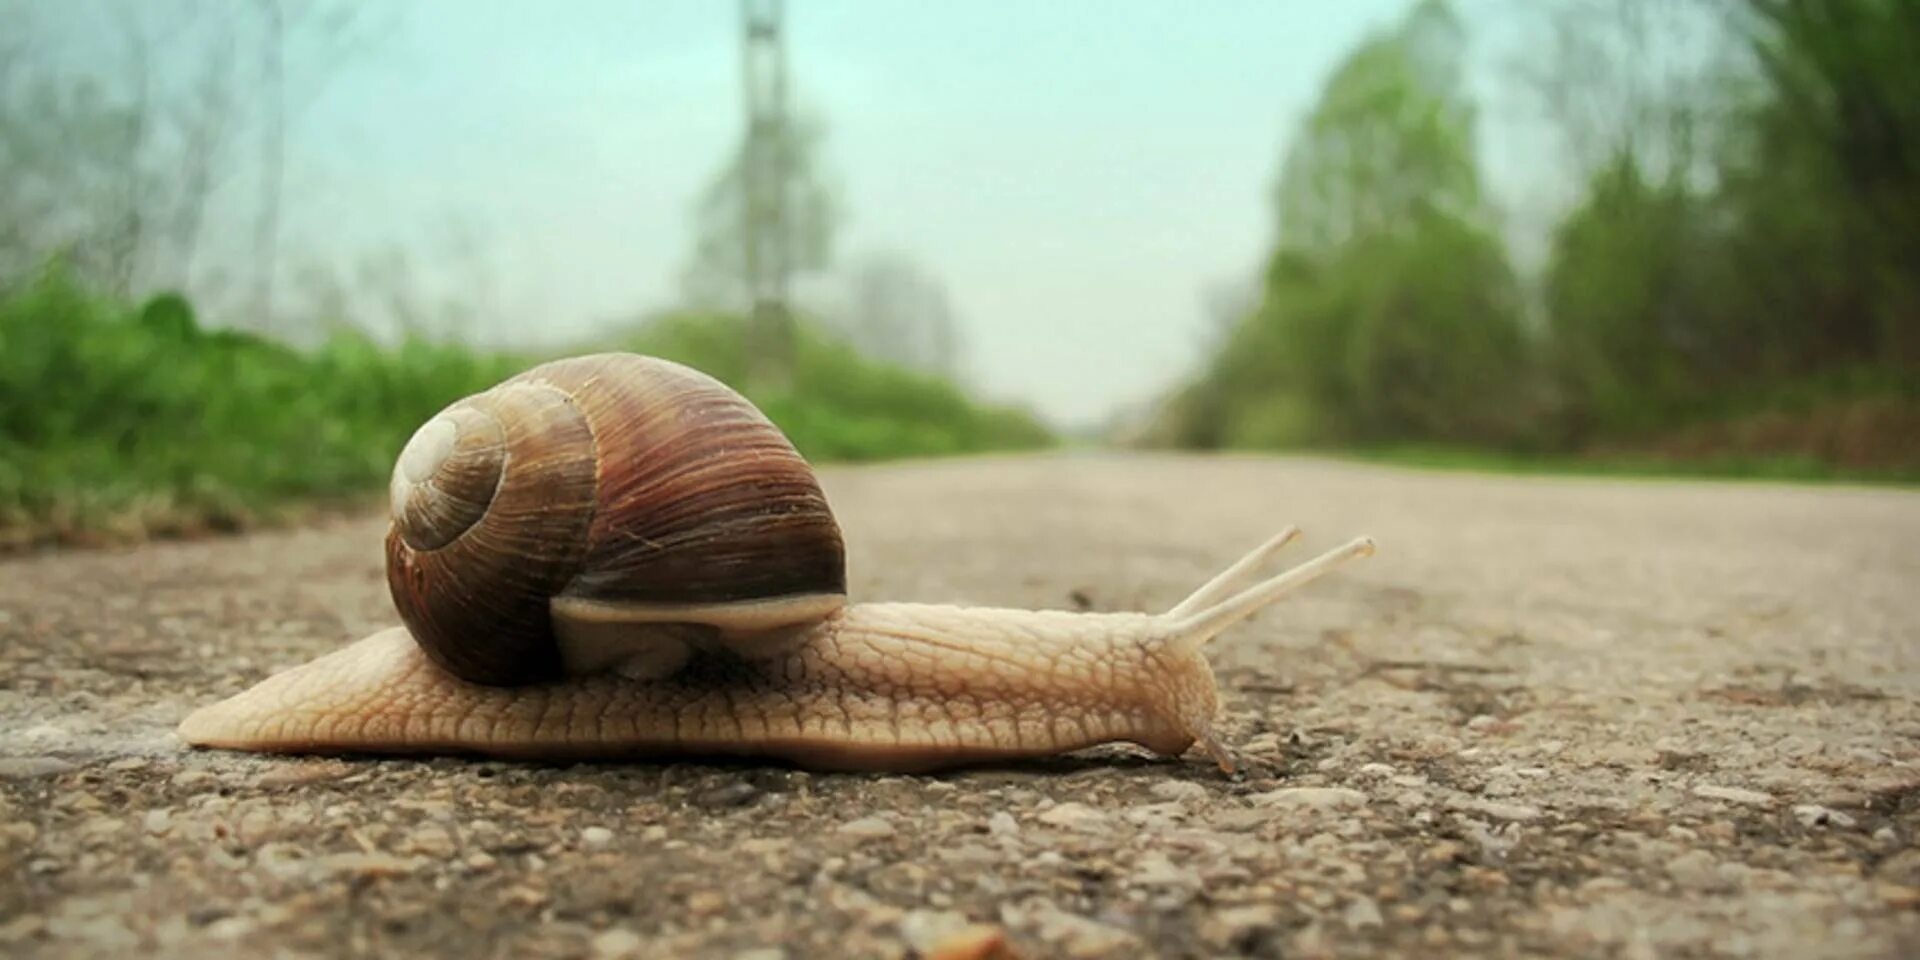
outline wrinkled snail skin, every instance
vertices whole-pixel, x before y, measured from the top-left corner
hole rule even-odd
[[[1060,753],[1121,740],[1175,756],[1197,743],[1225,770],[1233,763],[1211,731],[1219,694],[1202,650],[1207,640],[1350,559],[1373,552],[1365,537],[1260,581],[1257,572],[1298,533],[1291,527],[1261,544],[1165,613],[1078,613],[897,603],[847,604],[842,535],[811,470],[780,431],[743,397],[698,371],[653,358],[607,353],[548,363],[452,405],[418,429],[397,460],[390,492],[393,520],[387,540],[388,584],[402,623],[188,715],[177,732],[188,745],[283,753],[454,753],[529,759],[625,759],[694,755],[766,757],[821,769],[920,770]]]
[[[1108,742],[1131,741],[1163,755],[1178,755],[1197,742],[1226,771],[1231,757],[1211,734],[1219,694],[1201,647],[1214,635],[1353,557],[1373,551],[1365,537],[1235,594],[1234,585],[1296,534],[1291,528],[1265,543],[1166,614],[1079,613],[894,603],[857,604],[834,613],[772,656],[750,658],[727,652],[696,654],[668,677],[636,678],[617,670],[513,689],[464,682],[433,663],[402,628],[386,630],[192,714],[178,730],[193,745],[283,753],[454,753],[529,759],[616,759],[716,755],[771,757],[818,769],[920,771],[986,761],[1050,755]]]
[[[783,655],[768,658],[700,657],[669,677],[641,681],[612,673],[514,690],[465,683],[431,664],[402,629],[382,632],[190,717],[180,730],[186,740],[205,745],[282,752],[462,753],[523,758],[600,758],[725,755],[768,757],[820,769],[919,770],[978,761],[1046,755],[1112,741],[1132,741],[1164,754],[1179,754],[1197,739],[1207,741],[1216,703],[1213,676],[1195,647],[1183,649],[1159,635],[1155,618],[1134,614],[1093,615],[904,604],[862,604],[834,614]]]

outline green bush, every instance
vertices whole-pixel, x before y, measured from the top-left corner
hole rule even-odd
[[[1037,448],[1051,443],[1051,434],[1029,413],[1015,408],[978,406],[950,381],[868,359],[843,340],[827,336],[816,325],[801,323],[796,330],[795,366],[789,387],[776,392],[748,385],[743,318],[710,314],[676,314],[658,318],[614,344],[615,348],[669,358],[702,370],[742,390],[786,432],[803,455],[816,460],[867,460]]]
[[[297,350],[250,334],[202,329],[185,299],[168,294],[134,308],[93,295],[57,271],[0,298],[0,546],[42,539],[123,538],[195,528],[237,526],[283,505],[379,491],[398,450],[416,427],[454,399],[489,387],[540,359],[412,338],[391,347],[347,329],[311,350]],[[1049,442],[1046,430],[1024,412],[975,406],[950,383],[866,360],[849,347],[803,329],[793,389],[756,398],[809,458],[858,460],[1034,447]],[[686,316],[651,325],[617,347],[668,356],[738,384],[745,369],[738,319]]]

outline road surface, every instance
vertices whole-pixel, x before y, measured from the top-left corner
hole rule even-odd
[[[1059,456],[825,470],[846,534],[857,596],[1108,610],[1162,608],[1271,531],[1295,521],[1309,533],[1298,555],[1368,532],[1380,553],[1218,639],[1209,651],[1224,688],[1224,732],[1246,769],[1228,779],[1197,754],[1172,762],[1118,746],[1053,761],[932,776],[830,775],[751,765],[537,765],[459,760],[286,759],[181,750],[170,729],[188,710],[390,623],[376,517],[237,538],[0,561],[0,955],[213,955],[899,957],[937,949],[967,923],[997,926],[1023,957],[1579,955],[1776,957],[1916,955],[1920,941],[1920,494],[1891,490],[1478,476],[1297,460]]]

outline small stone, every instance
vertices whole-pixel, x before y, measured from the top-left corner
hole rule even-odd
[[[1719,863],[1712,854],[1703,850],[1693,850],[1678,856],[1667,865],[1667,873],[1679,885],[1690,890],[1708,892],[1724,889],[1727,885],[1719,870]]]
[[[687,901],[687,908],[690,913],[696,916],[708,916],[720,912],[725,909],[727,902],[725,895],[717,890],[700,890],[689,895]]]
[[[528,908],[536,908],[546,903],[548,896],[545,891],[528,885],[521,885],[510,888],[503,893],[503,898],[507,903]]]
[[[46,757],[8,757],[0,758],[0,780],[9,779],[30,779],[63,774],[79,768],[76,764],[54,757]]]
[[[621,958],[637,955],[644,945],[643,939],[635,932],[625,929],[610,929],[595,936],[591,942],[592,951],[596,957],[611,958]]]
[[[758,799],[760,792],[753,784],[743,781],[736,781],[701,792],[694,799],[695,804],[708,809],[722,809],[746,806]]]
[[[1020,830],[1019,826],[1015,818],[1005,811],[997,811],[987,820],[988,833],[993,836],[1004,837],[1017,836]]]
[[[840,834],[858,839],[878,839],[892,836],[896,832],[895,828],[889,821],[877,816],[869,816],[841,824],[835,831]]]
[[[1093,958],[1111,956],[1137,956],[1140,942],[1134,935],[1122,929],[1062,910],[1050,903],[1046,903],[1032,916],[1037,922],[1037,932],[1040,939],[1061,949],[1061,955],[1076,958]]]
[[[1270,815],[1260,810],[1250,809],[1228,809],[1214,812],[1209,817],[1210,825],[1219,830],[1234,832],[1252,830],[1259,827],[1268,821]]]
[[[405,852],[441,859],[447,858],[453,854],[457,845],[451,833],[443,827],[431,823],[417,829],[407,838],[404,848]]]
[[[1392,777],[1395,773],[1395,768],[1386,763],[1374,762],[1361,766],[1358,772],[1364,775],[1376,777]]]
[[[1855,819],[1846,813],[1818,805],[1811,804],[1795,805],[1791,810],[1802,825],[1809,828],[1829,825],[1842,828],[1850,828],[1856,825]]]
[[[1468,848],[1462,843],[1452,840],[1441,840],[1422,853],[1422,861],[1429,865],[1439,865],[1468,860]]]
[[[411,858],[403,858],[377,853],[343,853],[326,856],[320,859],[321,866],[333,872],[371,879],[405,875],[413,872],[419,865],[419,861]]]
[[[39,915],[28,913],[19,916],[0,924],[0,943],[12,943],[38,935],[45,926],[45,919]]]
[[[195,787],[204,786],[216,782],[218,778],[210,772],[202,770],[188,770],[175,774],[170,781],[171,785],[178,787]]]
[[[1348,927],[1353,930],[1359,930],[1368,927],[1375,927],[1383,925],[1383,917],[1377,903],[1370,897],[1360,896],[1351,903],[1344,913],[1343,917]]]
[[[1202,886],[1202,880],[1197,870],[1176,865],[1163,853],[1151,853],[1143,857],[1129,879],[1135,885],[1149,887],[1167,887],[1196,890]]]
[[[246,917],[230,916],[213,922],[206,927],[206,932],[209,937],[216,940],[229,941],[239,940],[258,928],[258,922]]]
[[[1920,906],[1920,887],[1897,884],[1884,883],[1877,886],[1877,892],[1882,901],[1891,907],[1898,909],[1911,909]]]
[[[1775,799],[1769,794],[1742,788],[1711,785],[1699,785],[1692,792],[1699,797],[1752,806],[1771,806]]]
[[[477,873],[487,872],[493,869],[497,864],[497,859],[483,850],[472,854],[466,858],[465,863],[470,870]]]
[[[162,809],[150,809],[142,816],[142,828],[146,833],[156,835],[165,833],[170,829],[171,821],[169,811]]]
[[[1104,824],[1108,818],[1105,813],[1078,802],[1068,802],[1057,804],[1037,816],[1038,820],[1049,825],[1074,829],[1094,829]]]
[[[957,911],[941,911],[918,909],[907,912],[899,921],[900,934],[910,947],[923,954],[931,950],[933,946],[968,925],[968,917]]]
[[[654,843],[666,840],[669,835],[669,829],[663,825],[655,824],[646,827],[641,834],[643,841]]]
[[[1189,781],[1176,780],[1157,783],[1149,790],[1154,797],[1162,800],[1184,802],[1199,802],[1207,800],[1211,793],[1200,784]]]
[[[1279,912],[1274,906],[1263,904],[1232,907],[1216,910],[1202,922],[1201,931],[1203,936],[1210,945],[1221,948],[1240,943],[1260,931],[1274,929],[1279,923]]]
[[[588,826],[581,831],[581,839],[587,846],[598,848],[607,846],[614,838],[613,832],[608,828],[601,826]]]
[[[1543,812],[1539,809],[1528,805],[1486,800],[1474,800],[1463,804],[1464,808],[1476,811],[1496,819],[1517,822],[1529,821],[1539,818]]]
[[[356,771],[355,766],[336,760],[321,760],[317,761],[283,763],[263,773],[255,779],[254,786],[271,788],[309,785],[343,779]]]
[[[970,924],[951,933],[921,951],[924,960],[1017,960],[1007,942],[1004,929],[992,924]]]
[[[1267,808],[1328,810],[1350,809],[1364,806],[1367,802],[1367,795],[1359,791],[1345,788],[1325,787],[1295,787],[1274,790],[1250,796],[1247,800],[1256,806]]]

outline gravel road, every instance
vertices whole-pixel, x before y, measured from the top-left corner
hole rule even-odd
[[[0,953],[10,957],[140,955],[778,958],[961,955],[967,924],[994,925],[1021,957],[1566,955],[1743,957],[1916,956],[1920,939],[1920,494],[1862,489],[1477,476],[1297,460],[1062,456],[824,470],[847,537],[857,596],[1106,610],[1162,608],[1287,521],[1307,529],[1295,557],[1366,532],[1381,552],[1222,637],[1210,650],[1225,696],[1224,733],[1246,768],[1228,779],[1197,753],[1173,762],[1115,746],[1056,760],[933,776],[829,775],[750,765],[535,765],[459,760],[287,759],[182,750],[170,729],[188,710],[390,623],[376,517],[230,539],[0,561]]]

